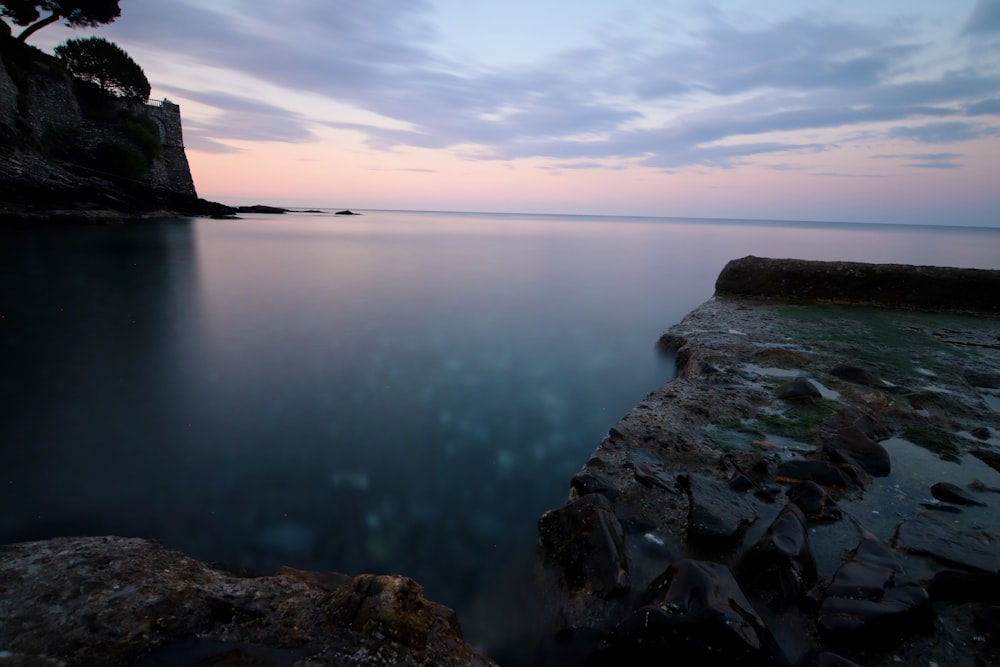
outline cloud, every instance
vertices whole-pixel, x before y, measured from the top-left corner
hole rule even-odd
[[[497,68],[446,58],[436,47],[432,5],[426,0],[367,0],[363,3],[271,2],[245,0],[237,5],[176,2],[135,4],[112,28],[121,38],[164,53],[183,54],[216,71],[234,71],[278,88],[322,96],[391,121],[369,124],[354,118],[316,117],[282,107],[281,100],[264,101],[189,85],[183,96],[218,110],[216,118],[187,127],[196,143],[221,150],[227,140],[305,142],[315,140],[315,124],[361,132],[369,146],[381,150],[408,147],[455,150],[468,159],[511,160],[540,157],[563,162],[562,168],[626,160],[664,170],[692,166],[730,167],[763,156],[793,156],[825,150],[823,141],[803,140],[793,133],[859,132],[879,124],[896,124],[883,135],[923,143],[958,141],[997,134],[990,126],[952,119],[964,115],[994,115],[1000,111],[1000,74],[970,68],[921,72],[919,65],[930,47],[902,21],[865,25],[811,13],[770,22],[736,23],[720,11],[706,11],[699,24],[690,28],[650,21],[645,33],[610,29],[594,35],[591,44],[521,66]],[[979,0],[962,32],[983,35],[1000,29],[1000,0]]]
[[[954,169],[963,166],[957,161],[965,156],[959,153],[942,152],[940,153],[885,154],[875,155],[874,158],[878,159],[907,160],[907,162],[902,165],[907,167],[941,169]]]
[[[898,127],[889,131],[889,136],[898,139],[913,140],[922,143],[949,143],[973,140],[989,136],[998,136],[998,128],[979,125],[962,121],[954,122],[942,122],[919,125]]]
[[[967,36],[1000,35],[1000,0],[978,0],[964,26],[961,33]]]

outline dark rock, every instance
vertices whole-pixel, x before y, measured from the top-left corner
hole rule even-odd
[[[1000,271],[904,265],[760,258],[749,256],[728,262],[716,281],[715,292],[717,296],[748,297],[776,300],[786,303],[831,303],[865,305],[894,308],[952,311],[991,314],[1000,313],[1000,301],[994,297],[1000,292]]]
[[[382,665],[494,665],[464,642],[455,612],[425,599],[420,585],[405,577],[381,575],[350,576],[282,568],[272,576],[238,577],[208,566],[152,541],[128,538],[94,537],[60,539],[0,546],[0,646],[22,664],[122,665],[139,664],[145,655],[156,664],[294,664],[354,664],[359,656],[377,652]]]
[[[1000,453],[995,451],[982,448],[978,448],[971,451],[974,456],[996,471],[1000,472]]]
[[[677,492],[673,476],[666,471],[664,462],[641,449],[633,448],[628,451],[626,457],[626,464],[634,470],[635,478],[644,485],[658,487],[673,493]]]
[[[1000,606],[993,605],[985,608],[977,614],[974,624],[975,629],[991,643],[995,645],[1000,645]]]
[[[818,625],[821,635],[831,646],[848,646],[855,650],[892,648],[910,633],[927,628],[931,621],[931,608],[928,594],[917,581],[906,575],[900,563],[891,550],[868,534],[854,551],[850,559],[837,570],[826,590],[819,610]]]
[[[927,584],[927,588],[932,600],[946,602],[977,602],[1000,603],[1000,574],[994,573],[958,571],[952,570],[944,570],[935,573],[931,580]]]
[[[612,511],[610,502],[603,495],[589,494],[563,507],[547,512],[537,521],[542,552],[558,569],[569,590],[585,589],[601,597],[611,597],[628,591],[631,586],[622,528],[618,519]]]
[[[826,487],[847,488],[850,484],[849,479],[841,469],[827,461],[816,459],[799,459],[784,462],[777,468],[777,476],[779,480],[808,481]]]
[[[751,478],[744,474],[736,471],[730,478],[728,482],[729,487],[734,491],[741,493],[743,493],[755,488],[758,486]]]
[[[822,397],[820,390],[807,378],[803,376],[799,376],[790,382],[778,388],[776,393],[779,398],[790,401],[796,401],[817,399]]]
[[[989,540],[979,533],[967,530],[959,530],[941,520],[926,513],[922,513],[912,519],[905,520],[896,530],[896,548],[912,553],[926,555],[947,564],[987,572],[996,572],[1000,566],[1000,558]]]
[[[747,527],[757,520],[758,515],[755,509],[721,482],[696,475],[681,475],[677,477],[678,484],[688,493],[689,505],[687,528],[688,540],[694,544],[716,548],[725,548],[738,541]]]
[[[571,487],[578,496],[583,496],[595,493],[604,495],[613,500],[620,493],[616,484],[610,477],[589,471],[582,471],[573,477],[571,481]]]
[[[854,384],[876,388],[882,388],[886,386],[881,380],[863,368],[849,365],[839,365],[830,370],[831,374],[839,378]]]
[[[244,213],[275,214],[284,214],[290,211],[287,209],[281,208],[259,204],[255,205],[237,207],[237,212]]]
[[[837,507],[836,502],[826,491],[823,487],[813,481],[805,480],[790,488],[787,493],[789,500],[801,509],[808,520],[819,522],[831,522],[840,520],[842,516],[841,510]]]
[[[889,475],[891,471],[891,464],[889,455],[885,448],[873,440],[859,428],[855,426],[851,426],[826,435],[822,438],[822,451],[835,462],[852,464],[856,465],[868,474],[877,477],[884,477]]]
[[[991,436],[989,428],[985,427],[978,427],[971,430],[970,433],[972,436],[980,440],[988,440]]]
[[[986,506],[986,503],[982,502],[966,491],[954,484],[946,482],[938,482],[931,486],[931,495],[938,500],[958,505],[977,506]]]
[[[361,215],[350,210],[340,210],[342,211],[338,211],[334,214],[339,215]]]
[[[721,564],[682,558],[675,562],[652,583],[643,604],[614,629],[588,664],[592,667],[645,666],[672,664],[705,667],[759,667],[784,664],[784,660],[765,624],[746,598],[729,569]]]
[[[811,548],[805,516],[795,504],[788,503],[780,512],[761,538],[743,555],[738,570],[739,578],[744,589],[755,594],[775,608],[783,608],[796,601],[815,583],[817,574],[815,559]]]

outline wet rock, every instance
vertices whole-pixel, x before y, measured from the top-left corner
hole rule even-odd
[[[852,464],[856,465],[865,472],[875,477],[884,477],[889,475],[891,471],[891,464],[889,455],[885,448],[873,440],[857,426],[849,426],[832,433],[826,434],[822,440],[822,451],[835,462]]]
[[[823,638],[831,646],[849,646],[853,649],[887,649],[896,645],[909,634],[927,627],[932,619],[929,595],[917,581],[906,575],[898,560],[889,548],[870,535],[866,535],[848,560],[836,572],[826,590],[819,610],[818,627]]]
[[[927,589],[933,601],[954,602],[979,602],[1000,603],[1000,574],[993,573],[944,570],[935,573],[931,580],[927,584]]]
[[[91,537],[60,539],[0,546],[0,647],[28,664],[137,664],[153,651],[168,664],[356,664],[360,656],[379,656],[382,665],[494,665],[464,642],[457,618],[451,610],[425,599],[421,586],[407,577],[366,575],[356,577],[283,568],[272,576],[236,577],[150,541],[131,538]]]
[[[799,376],[792,381],[778,388],[776,393],[779,398],[789,401],[797,401],[817,399],[822,397],[820,390],[807,378],[803,376]]]
[[[971,435],[977,439],[982,440],[988,440],[991,436],[990,431],[988,427],[976,427],[978,428],[973,428],[970,432]]]
[[[937,502],[923,502],[919,504],[926,509],[936,512],[954,514],[960,514],[964,511],[959,507],[945,503]]]
[[[658,487],[671,492],[676,492],[673,476],[666,471],[664,462],[641,449],[633,448],[628,451],[626,457],[626,463],[634,470],[635,478],[644,485]]]
[[[563,507],[546,512],[538,521],[540,544],[544,555],[556,565],[570,590],[586,589],[601,597],[609,597],[627,592],[631,586],[621,524],[611,509],[610,501],[600,495],[590,493]]]
[[[982,448],[978,448],[971,451],[974,456],[995,470],[1000,472],[1000,453],[995,451]],[[987,438],[989,437],[989,433],[987,430]]]
[[[833,522],[842,519],[842,513],[835,501],[822,486],[810,480],[806,480],[799,483],[789,489],[787,493],[789,500],[801,510],[809,521],[820,522]]]
[[[617,484],[610,478],[604,475],[589,471],[583,471],[574,476],[571,481],[571,489],[575,492],[577,496],[583,496],[596,493],[607,496],[611,500],[618,496],[619,492]]]
[[[968,492],[954,484],[946,482],[938,482],[931,486],[931,495],[938,500],[958,505],[975,506],[983,506],[987,505]]]
[[[916,517],[903,522],[896,530],[895,546],[910,553],[926,555],[944,563],[986,572],[996,572],[1000,566],[997,550],[982,534],[969,530],[960,530],[941,520],[926,513],[922,513]]]
[[[778,480],[805,481],[813,482],[818,485],[827,487],[846,488],[850,485],[849,479],[841,469],[827,461],[816,459],[798,459],[781,463],[777,470]]]
[[[673,664],[706,667],[759,667],[783,664],[784,660],[765,624],[744,595],[728,567],[717,563],[687,559],[676,561],[652,583],[642,605],[613,630],[588,664],[592,667],[637,666]]]
[[[738,569],[739,577],[744,589],[757,595],[773,608],[784,608],[797,600],[815,583],[817,574],[815,560],[810,543],[805,516],[796,504],[789,503],[783,508],[764,534],[743,556]]]
[[[757,520],[758,515],[755,509],[723,483],[697,475],[680,475],[677,479],[679,486],[688,494],[689,506],[687,529],[688,540],[694,544],[715,548],[726,548],[738,541],[747,527]]]
[[[886,386],[880,379],[864,369],[856,366],[848,365],[839,365],[830,370],[831,374],[839,378],[854,384],[876,388],[882,388]]]

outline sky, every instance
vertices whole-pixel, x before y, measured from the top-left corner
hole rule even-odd
[[[772,0],[614,0],[212,0],[121,0],[122,17],[106,27],[73,31],[56,25],[35,33],[29,42],[46,50],[70,36],[99,35],[117,42],[144,68],[156,99],[167,98],[181,107],[187,153],[199,196],[225,203],[328,207],[942,224],[1000,227],[1000,0]]]

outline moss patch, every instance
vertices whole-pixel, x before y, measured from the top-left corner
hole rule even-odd
[[[924,426],[911,426],[904,430],[902,437],[910,442],[934,453],[943,460],[957,463],[961,461],[961,453],[959,449],[954,443],[949,435],[935,428]]]

